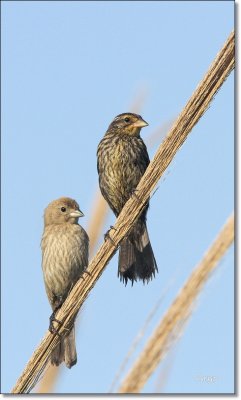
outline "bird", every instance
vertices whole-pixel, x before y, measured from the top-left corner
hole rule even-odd
[[[52,308],[53,312],[50,318],[50,331],[54,332],[51,324],[54,320],[58,322],[55,318],[55,313],[62,305],[70,291],[87,267],[88,263],[89,241],[88,235],[85,231],[78,223],[79,218],[84,216],[76,201],[68,197],[62,197],[51,202],[46,208],[44,212],[44,229],[41,242],[42,256],[42,267],[45,287],[48,299]],[[51,354],[51,364],[57,366],[64,362],[69,369],[77,363],[77,356],[75,340],[74,324],[69,333],[65,337],[61,337],[59,344],[54,348]]]
[[[139,115],[128,112],[116,116],[109,126],[97,149],[97,167],[99,178],[99,185],[101,193],[117,218],[126,203],[133,193],[138,197],[135,190],[150,161],[145,143],[140,136],[141,129],[149,124]],[[147,284],[155,275],[158,270],[157,265],[149,238],[146,223],[146,216],[149,205],[148,201],[128,235],[121,241],[118,262],[118,275],[125,286],[129,280],[133,286],[134,281],[141,280]]]

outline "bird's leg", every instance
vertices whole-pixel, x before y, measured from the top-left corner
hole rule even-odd
[[[56,322],[60,325],[58,326],[62,325],[62,321],[59,320],[55,318],[55,313],[54,311],[50,317],[50,321],[49,330],[52,334],[58,334],[56,335],[61,336],[58,331],[59,330],[55,328],[53,324],[53,322]]]
[[[61,307],[62,303],[61,303],[56,307],[55,308],[49,319],[50,321],[49,327],[49,331],[53,334],[55,334],[55,333],[59,335],[60,336],[57,329],[54,327],[53,322],[55,322],[59,324],[59,326],[62,325],[62,321],[59,320],[55,318],[55,315],[59,308]]]
[[[110,240],[114,247],[118,248],[120,246],[116,244],[112,238],[111,238],[109,233],[111,229],[116,230],[114,231],[118,230],[113,226],[111,225],[109,229],[104,235],[104,240],[106,241],[108,239]]]

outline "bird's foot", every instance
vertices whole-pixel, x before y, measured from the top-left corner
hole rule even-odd
[[[84,270],[80,278],[83,278],[81,279],[85,280],[84,275],[85,273],[91,277],[92,276],[90,272],[86,270]]]
[[[141,201],[140,197],[135,193],[138,192],[138,189],[133,189],[131,192],[131,196],[132,194],[134,198],[137,199],[140,204],[141,202]]]
[[[112,229],[116,231],[117,229],[113,226],[111,225],[109,229],[104,235],[104,240],[106,241],[108,239],[110,240],[114,247],[118,248],[120,246],[116,244],[112,238],[111,238],[109,233]]]
[[[58,331],[59,330],[55,328],[53,323],[55,322],[59,324],[60,327],[62,325],[62,321],[59,320],[55,318],[56,311],[60,308],[60,307],[61,306],[57,307],[51,315],[49,319],[50,321],[49,327],[49,331],[53,334],[58,334],[56,335],[61,336]]]

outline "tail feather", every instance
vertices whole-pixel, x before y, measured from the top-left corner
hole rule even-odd
[[[52,352],[51,357],[51,364],[57,366],[58,366],[64,361],[67,367],[70,368],[77,363],[77,356],[75,342],[75,334],[74,327],[73,327],[68,335],[62,338],[61,339],[60,343],[56,346]]]
[[[136,259],[135,248],[128,238],[124,238],[120,247],[119,254],[118,272],[118,276],[120,276],[120,280],[127,284],[128,280],[132,280],[132,286],[135,280],[137,280],[136,267]]]
[[[147,228],[144,222],[139,221],[133,229],[130,235],[122,241],[120,248],[119,257],[119,263],[118,274],[123,282],[127,284],[128,280],[132,280],[132,284],[139,279],[144,281],[148,283],[155,275],[158,270],[156,262],[151,245],[148,234]]]
[[[64,338],[64,345],[65,351],[64,360],[67,367],[70,368],[77,363],[77,355],[75,343],[75,331],[74,326],[71,330],[69,335]]]
[[[51,364],[55,366],[59,366],[64,360],[64,340],[62,337],[60,341],[57,345],[53,350],[51,354]]]

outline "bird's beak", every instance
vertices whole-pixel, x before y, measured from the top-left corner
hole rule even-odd
[[[78,218],[82,217],[85,215],[81,212],[83,211],[77,210],[72,211],[69,215],[71,216],[69,217]]]
[[[145,120],[141,119],[140,119],[135,122],[134,123],[132,126],[135,127],[139,127],[141,128],[149,125]]]

